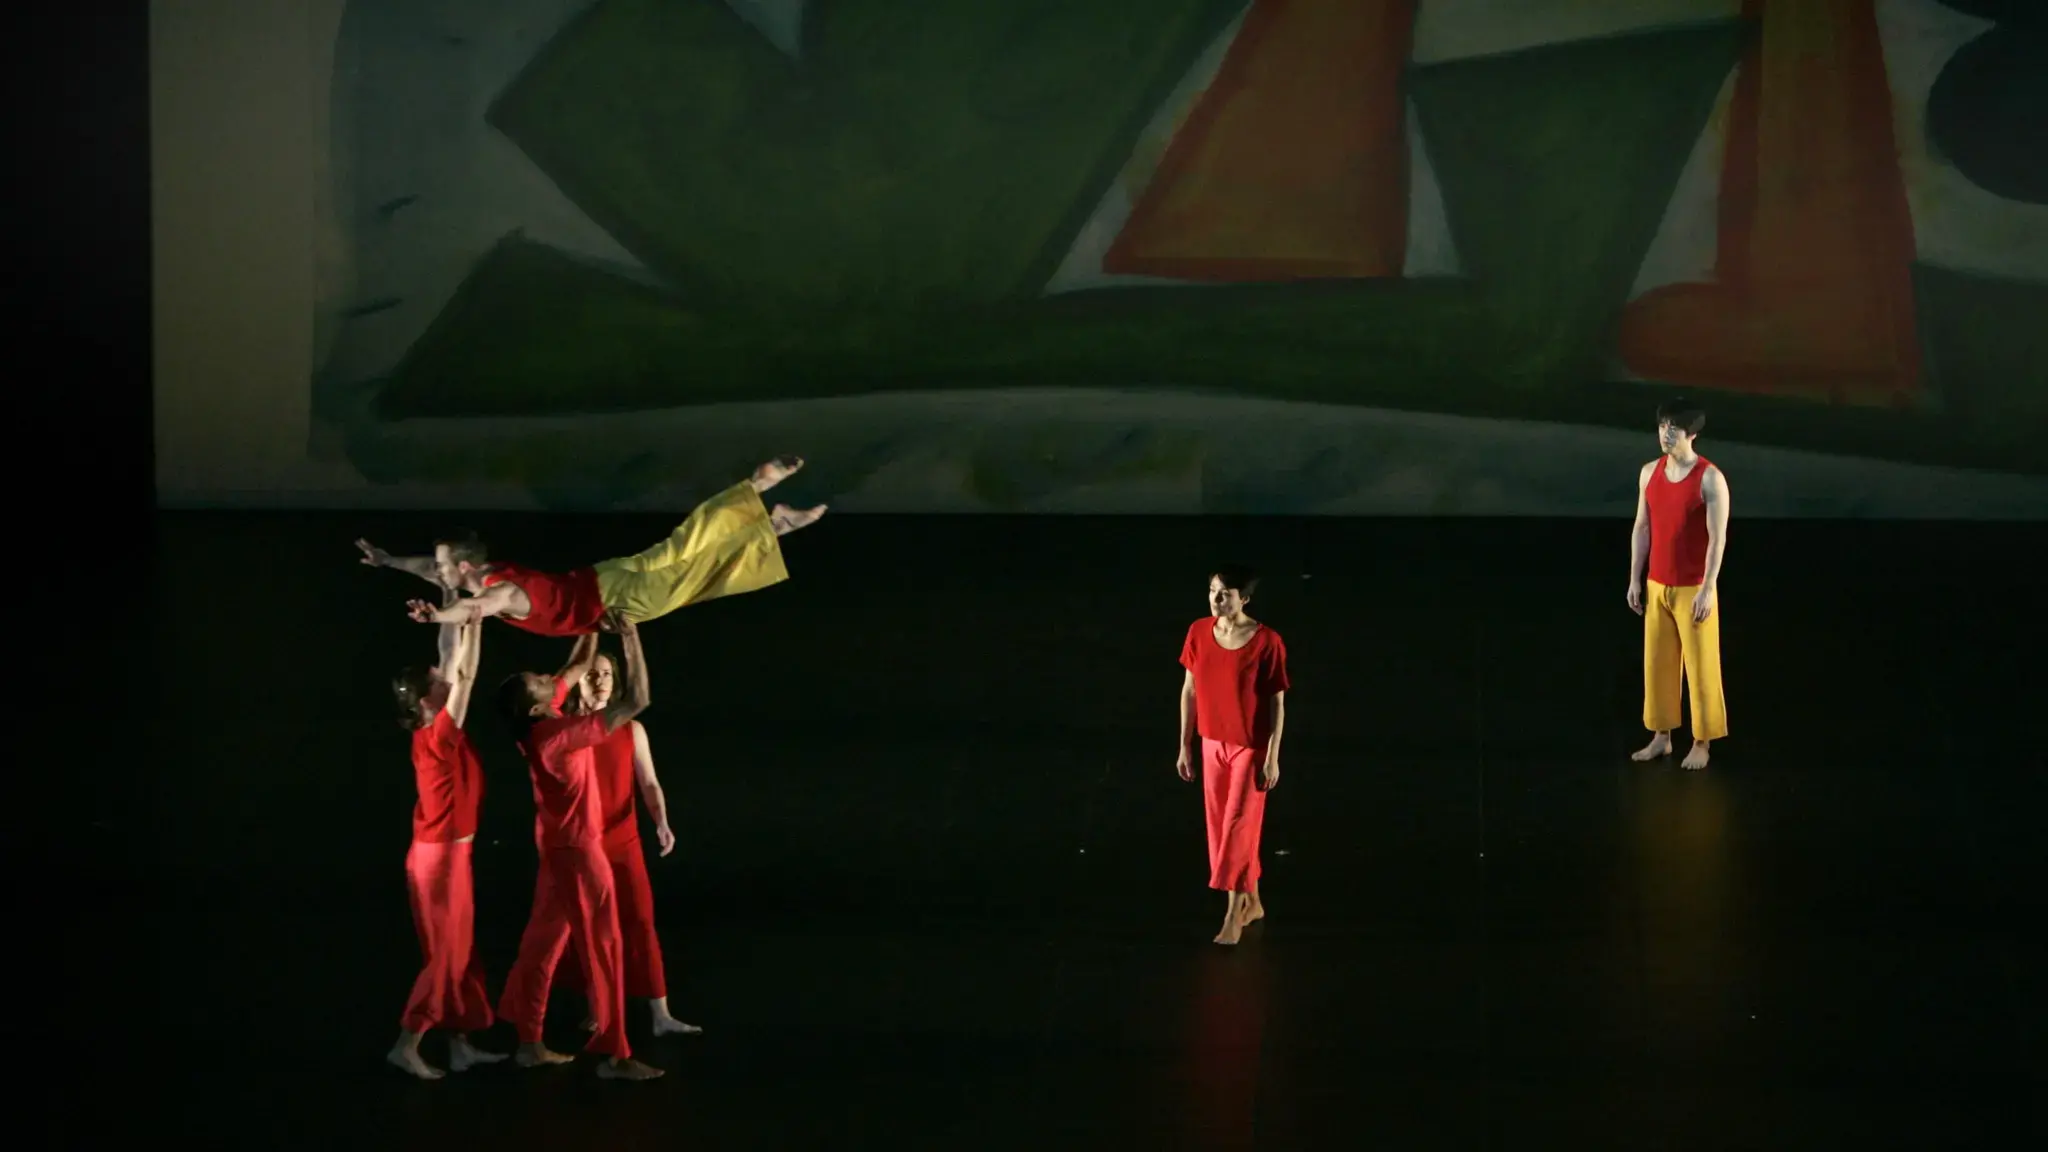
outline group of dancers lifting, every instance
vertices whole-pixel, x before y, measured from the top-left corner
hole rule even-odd
[[[490,559],[474,538],[439,541],[432,557],[394,557],[360,540],[364,563],[407,571],[442,587],[444,602],[409,601],[411,618],[440,626],[438,663],[400,673],[393,685],[402,723],[411,731],[418,800],[406,870],[423,959],[388,1062],[424,1080],[443,1077],[419,1052],[425,1032],[446,1031],[451,1071],[506,1059],[476,1047],[470,1036],[502,1018],[514,1026],[522,1067],[570,1062],[543,1044],[542,1025],[556,970],[566,951],[588,999],[589,1049],[603,1055],[600,1077],[644,1081],[662,1072],[633,1058],[624,1023],[627,997],[649,1001],[654,1035],[696,1033],[669,1012],[635,799],[645,802],[664,856],[675,844],[646,732],[636,717],[650,705],[650,683],[637,626],[686,605],[767,587],[788,579],[778,538],[818,520],[827,508],[767,507],[760,496],[803,466],[800,458],[782,456],[698,507],[665,540],[642,553],[559,574]],[[1177,774],[1202,783],[1212,888],[1227,896],[1217,944],[1232,945],[1266,913],[1259,891],[1259,847],[1266,797],[1277,786],[1289,679],[1284,639],[1247,612],[1259,580],[1251,569],[1225,566],[1208,576],[1208,615],[1190,624],[1183,641]],[[1727,734],[1718,655],[1717,583],[1729,517],[1726,477],[1692,449],[1705,413],[1680,401],[1657,411],[1661,457],[1640,470],[1627,603],[1645,617],[1643,722],[1654,738],[1632,758],[1643,762],[1669,754],[1684,685],[1689,688],[1694,743],[1683,766],[1705,768],[1709,743]],[[553,674],[518,672],[500,682],[496,701],[532,776],[540,864],[533,907],[494,1017],[474,948],[471,852],[482,793],[481,769],[464,727],[479,661],[481,623],[492,616],[536,635],[575,638],[567,663]],[[599,650],[604,631],[620,637],[621,667]]]

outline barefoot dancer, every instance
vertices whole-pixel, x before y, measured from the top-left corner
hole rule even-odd
[[[439,1080],[444,1073],[423,1060],[418,1047],[425,1032],[438,1026],[451,1030],[449,1067],[457,1072],[505,1058],[476,1048],[467,1034],[489,1027],[493,1020],[480,963],[473,950],[473,885],[471,856],[483,786],[479,761],[464,729],[480,648],[480,625],[442,628],[441,665],[431,669],[407,668],[392,681],[401,725],[412,732],[411,753],[418,793],[406,874],[424,962],[401,1018],[401,1032],[386,1061],[421,1079]]]
[[[615,609],[638,625],[690,604],[764,588],[787,579],[778,538],[817,521],[826,511],[824,504],[798,511],[781,504],[767,510],[759,496],[801,469],[802,460],[785,456],[760,466],[751,478],[702,503],[665,540],[634,556],[608,560],[563,574],[543,572],[506,562],[489,562],[482,544],[473,539],[437,541],[434,557],[394,557],[359,539],[364,564],[400,569],[469,593],[471,597],[439,610],[424,601],[409,601],[409,613],[419,622],[461,623],[495,616],[526,631],[549,636],[573,636],[593,631],[607,611]]]
[[[1237,944],[1243,927],[1265,916],[1258,885],[1261,870],[1258,853],[1266,795],[1278,782],[1285,695],[1289,687],[1285,646],[1279,634],[1245,614],[1258,579],[1250,570],[1228,566],[1212,575],[1209,586],[1211,615],[1189,626],[1180,660],[1186,670],[1180,700],[1180,747],[1176,769],[1183,780],[1194,780],[1196,756],[1202,768],[1211,873],[1209,887],[1227,892],[1226,913],[1215,943]]]
[[[1707,767],[1710,743],[1728,735],[1719,654],[1718,576],[1724,555],[1729,514],[1729,487],[1720,469],[1694,451],[1694,439],[1704,426],[1705,412],[1681,400],[1658,409],[1658,433],[1664,456],[1641,469],[1626,603],[1644,617],[1644,724],[1654,737],[1631,758],[1643,762],[1670,754],[1670,732],[1679,726],[1682,682],[1689,685],[1693,743],[1681,766],[1692,771]],[[1648,562],[1647,605],[1643,584],[1645,558]]]
[[[606,623],[622,635],[628,697],[593,715],[564,716],[560,708],[574,682],[566,675],[515,674],[502,682],[499,705],[527,760],[533,782],[541,860],[533,908],[499,1006],[499,1014],[515,1026],[520,1044],[517,1060],[522,1066],[564,1063],[571,1058],[548,1050],[543,1043],[543,1025],[552,976],[565,948],[574,943],[586,974],[597,1029],[588,1046],[610,1057],[598,1070],[603,1078],[642,1080],[662,1075],[659,1070],[632,1059],[626,1031],[617,899],[612,874],[602,848],[602,818],[592,750],[649,705],[649,681],[636,626],[614,615]],[[596,634],[579,637],[569,671],[580,677],[596,654]]]
[[[654,904],[639,831],[636,788],[654,823],[660,854],[667,857],[676,843],[668,819],[664,792],[657,776],[645,727],[636,719],[614,733],[593,750],[604,825],[604,851],[612,870],[617,893],[622,942],[625,997],[649,1001],[653,1035],[698,1034],[703,1029],[677,1020],[669,1011],[662,951],[654,920]],[[576,712],[585,715],[601,712],[610,704],[616,682],[611,658],[600,653],[579,685]],[[586,1021],[586,1028],[595,1028],[594,1019]]]

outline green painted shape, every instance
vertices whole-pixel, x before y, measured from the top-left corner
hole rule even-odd
[[[2041,430],[2048,427],[2048,323],[2048,283],[2021,281],[1918,264],[1914,269],[1919,328],[1927,373],[1946,410],[1977,435],[1995,443],[2038,443]]]
[[[1661,222],[1678,177],[1751,30],[1745,22],[1732,20],[1543,47],[1416,68],[1408,77],[1426,148],[1443,192],[1449,223],[1465,272],[1482,286],[1499,331],[1523,351],[1523,378],[1594,378],[1639,268]]]
[[[501,96],[488,114],[576,203],[634,254],[702,299],[755,311],[1026,298],[1041,286],[1125,158],[1147,118],[1201,50],[1241,7],[1240,0],[827,0],[806,15],[803,64],[785,58],[719,0],[603,0],[564,30]]]

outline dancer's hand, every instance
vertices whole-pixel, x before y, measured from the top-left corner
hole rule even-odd
[[[597,626],[600,632],[623,634],[635,631],[635,626],[625,615],[623,610],[615,608],[607,611],[600,619]]]
[[[1695,623],[1703,622],[1714,610],[1716,596],[1714,587],[1710,584],[1704,584],[1693,599],[1692,610],[1692,618]]]
[[[1631,580],[1626,593],[1626,600],[1630,609],[1638,615],[1642,615],[1644,610],[1643,587],[1639,581]]]
[[[438,617],[439,609],[427,601],[414,599],[407,602],[408,614],[410,618],[416,622],[425,623],[439,623]]]
[[[366,565],[376,567],[385,567],[390,558],[389,553],[373,545],[365,539],[359,539],[354,543],[364,553],[360,562]]]
[[[1280,767],[1276,757],[1269,757],[1263,767],[1260,778],[1261,790],[1270,791],[1276,786],[1280,775]]]
[[[660,848],[659,856],[666,857],[672,850],[675,843],[675,837],[668,823],[664,820],[658,824],[656,830],[658,843]]]
[[[1179,752],[1176,765],[1176,770],[1180,778],[1185,781],[1191,781],[1195,779],[1192,759],[1189,749],[1184,746]]]

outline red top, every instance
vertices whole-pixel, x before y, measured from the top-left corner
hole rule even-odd
[[[602,823],[593,751],[608,735],[602,714],[543,718],[534,724],[520,748],[527,760],[534,788],[537,842],[540,848],[595,847],[602,839]],[[568,681],[557,681],[556,706],[568,692]]]
[[[450,843],[476,835],[483,786],[480,762],[467,735],[444,708],[427,726],[413,730],[411,750],[418,796],[413,818],[413,840],[423,843]]]
[[[1648,579],[1667,587],[1697,586],[1704,582],[1708,547],[1707,513],[1701,490],[1702,479],[1711,462],[1700,456],[1687,474],[1676,482],[1666,478],[1667,460],[1656,461],[1644,490],[1650,533]]]
[[[508,563],[494,563],[480,581],[486,587],[509,582],[525,592],[531,604],[525,619],[501,618],[508,624],[542,636],[578,636],[595,631],[606,610],[593,567],[580,568],[565,574],[547,573]]]
[[[640,841],[637,820],[634,722],[630,722],[618,729],[593,749],[601,815],[603,839],[607,851],[634,846]]]
[[[1179,662],[1194,674],[1197,729],[1202,738],[1246,748],[1260,747],[1269,734],[1259,710],[1260,701],[1289,689],[1284,641],[1274,629],[1261,624],[1245,647],[1235,650],[1224,649],[1214,638],[1214,617],[1204,617],[1190,625]]]

